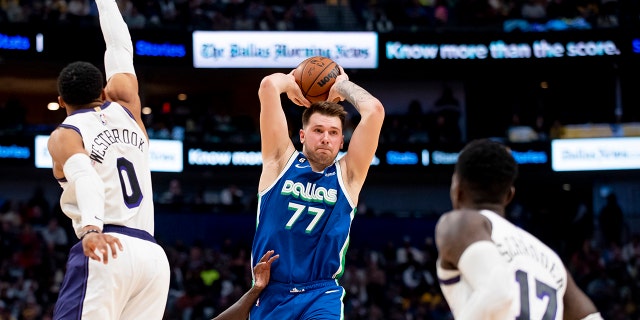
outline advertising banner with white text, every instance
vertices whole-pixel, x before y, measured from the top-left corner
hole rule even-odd
[[[194,31],[193,36],[193,62],[195,68],[295,68],[300,62],[309,57],[316,56],[325,56],[332,59],[345,68],[368,69],[377,69],[378,55],[378,34],[373,32],[261,32],[239,31]]]

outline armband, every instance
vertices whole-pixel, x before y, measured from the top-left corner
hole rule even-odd
[[[82,217],[78,224],[81,227],[91,225],[101,228],[103,227],[105,196],[105,187],[102,180],[96,171],[92,166],[88,155],[81,153],[77,153],[68,158],[63,167],[64,174],[70,186],[75,193],[77,209]],[[77,228],[76,234],[80,239],[81,230]]]

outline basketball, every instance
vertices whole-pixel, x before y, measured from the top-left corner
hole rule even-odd
[[[336,78],[341,72],[337,63],[329,58],[322,56],[315,56],[306,59],[299,64],[294,71],[295,81],[301,89],[304,97],[312,103],[327,100],[330,89],[335,82]]]

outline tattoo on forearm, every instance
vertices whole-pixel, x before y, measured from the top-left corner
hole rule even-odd
[[[339,93],[344,96],[347,101],[357,108],[359,103],[367,101],[375,98],[371,94],[361,87],[352,82],[348,81],[343,81],[345,82],[340,82],[338,88],[337,88]]]

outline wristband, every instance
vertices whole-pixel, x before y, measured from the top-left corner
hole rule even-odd
[[[90,229],[86,231],[81,235],[80,240],[82,240],[87,234],[92,233],[101,233],[100,230],[94,229]]]

